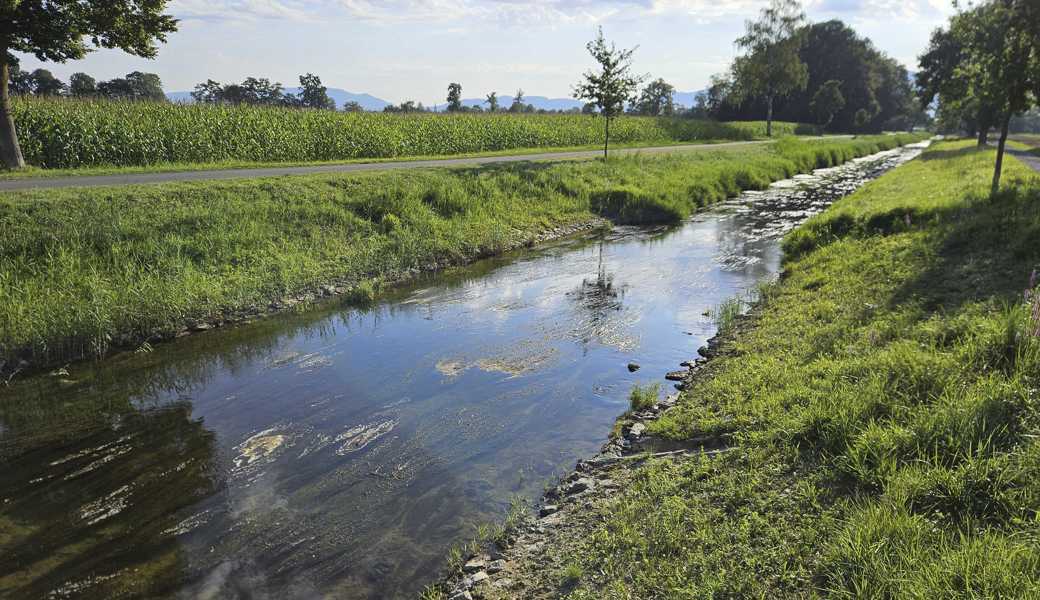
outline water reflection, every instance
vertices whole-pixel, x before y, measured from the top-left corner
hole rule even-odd
[[[203,335],[16,385],[0,392],[0,593],[14,597],[198,597],[288,597],[394,598],[411,596],[439,568],[449,544],[470,533],[469,523],[501,517],[514,493],[535,498],[547,478],[599,447],[634,382],[664,376],[713,333],[713,324],[702,313],[776,271],[781,260],[777,240],[784,231],[898,159],[890,155],[818,176],[815,192],[782,186],[726,204],[669,231],[618,228],[599,240],[569,240],[428,278],[394,292],[367,312],[336,306]],[[631,360],[644,366],[636,375],[624,368]]]

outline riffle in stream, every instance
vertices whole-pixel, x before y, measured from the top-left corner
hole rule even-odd
[[[236,598],[409,598],[436,576],[451,545],[473,535],[473,524],[501,519],[513,497],[537,498],[548,480],[601,447],[633,384],[660,381],[715,333],[709,310],[778,273],[781,235],[860,185],[919,154],[920,145],[878,154],[776,184],[701,212],[677,228],[655,229],[618,227],[601,236],[570,239],[430,276],[392,291],[367,310],[337,305],[212,332],[17,383],[0,392],[0,596],[15,598],[207,597]],[[642,366],[633,374],[626,367],[631,361]]]

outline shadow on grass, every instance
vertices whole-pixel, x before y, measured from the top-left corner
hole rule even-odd
[[[891,304],[897,305],[915,298],[920,300],[924,309],[930,311],[955,309],[965,303],[991,299],[1013,300],[1020,299],[1032,270],[1040,266],[1040,186],[1019,183],[991,198],[985,197],[972,198],[966,207],[933,213],[928,217],[941,223],[932,243],[936,254],[918,277],[905,283],[892,297]]]
[[[988,148],[980,148],[973,145],[955,149],[935,150],[931,150],[923,154],[917,159],[924,162],[937,161],[942,161],[966,156],[974,154],[978,152],[986,152],[992,150]]]

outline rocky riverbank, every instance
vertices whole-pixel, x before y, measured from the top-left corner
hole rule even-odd
[[[727,436],[704,437],[679,443],[647,434],[648,425],[678,405],[679,393],[668,395],[646,410],[630,411],[619,417],[613,432],[598,454],[586,460],[579,461],[571,472],[546,491],[534,511],[477,552],[468,554],[461,567],[446,574],[442,580],[427,590],[427,597],[454,600],[491,600],[555,598],[568,591],[567,573],[574,568],[563,558],[599,524],[602,509],[636,474],[635,466],[647,460],[685,460],[694,455],[715,456],[735,450]],[[674,382],[677,390],[681,391],[692,384],[695,378],[709,375],[715,358],[731,351],[726,347],[751,320],[751,316],[743,316],[726,334],[713,337],[698,352],[700,356],[681,363],[682,370],[668,373],[664,379]],[[574,583],[581,573],[573,573]]]

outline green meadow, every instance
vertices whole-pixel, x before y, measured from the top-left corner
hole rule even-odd
[[[594,528],[575,543],[558,578],[574,598],[1032,598],[1040,595],[1040,290],[1031,275],[1040,265],[1040,178],[1012,159],[1003,190],[991,198],[988,187],[995,153],[965,141],[935,145],[920,159],[887,174],[804,224],[785,239],[785,277],[762,290],[762,297],[749,316],[730,319],[722,352],[680,399],[680,405],[649,428],[654,434],[679,441],[722,439],[733,449],[711,457],[697,453],[685,460],[658,460],[637,468],[632,484],[603,508]]]

